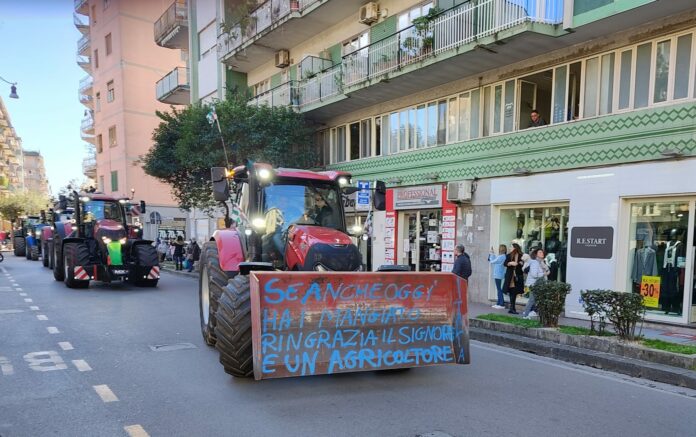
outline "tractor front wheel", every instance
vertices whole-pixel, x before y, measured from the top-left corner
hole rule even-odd
[[[201,331],[206,344],[210,346],[214,346],[216,342],[215,330],[216,322],[216,318],[215,314],[218,308],[218,302],[230,278],[235,276],[236,272],[225,272],[220,266],[218,250],[215,241],[204,243],[201,253],[200,264],[199,287],[199,304]]]
[[[78,251],[78,243],[66,243],[63,248],[63,261],[64,283],[69,288],[89,288],[89,280],[81,280],[75,279],[75,268]]]
[[[13,241],[14,247],[14,255],[17,256],[22,257],[20,256],[25,256],[26,252],[26,241],[24,237],[14,237]]]
[[[249,377],[253,375],[252,327],[251,319],[250,286],[248,275],[238,275],[229,281],[219,301],[218,309],[215,315],[216,319],[215,334],[217,338],[216,347],[220,354],[220,361],[224,368],[225,372],[236,377]]]
[[[39,257],[39,248],[38,244],[37,244],[30,246],[30,260],[34,261],[38,261]]]
[[[42,265],[45,267],[49,267],[49,258],[48,243],[43,243],[42,246],[41,256],[42,260]]]
[[[63,255],[60,249],[61,245],[54,242],[53,259],[54,264],[53,267],[53,273],[55,281],[64,281],[65,277],[65,273],[63,265]]]

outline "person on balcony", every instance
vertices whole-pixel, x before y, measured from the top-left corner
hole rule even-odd
[[[530,115],[530,121],[528,125],[528,128],[544,126],[547,124],[545,120],[541,117],[537,109],[533,109]]]

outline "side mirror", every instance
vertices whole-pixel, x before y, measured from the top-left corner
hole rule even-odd
[[[143,200],[141,200],[140,203],[140,214],[144,214],[146,211],[146,202]]]
[[[384,211],[386,208],[386,186],[385,182],[381,181],[375,181],[375,187],[373,195],[373,206],[375,210],[380,211]]]
[[[227,171],[225,167],[212,167],[211,170],[211,179],[213,191],[213,197],[215,201],[221,202],[225,202],[229,199],[230,191],[229,185],[227,179]]]
[[[341,188],[342,193],[345,195],[350,195],[355,193],[360,190],[356,187],[349,186]]]

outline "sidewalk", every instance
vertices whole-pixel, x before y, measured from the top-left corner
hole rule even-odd
[[[176,271],[174,262],[170,261],[166,261],[159,264],[161,269],[161,270],[174,275],[195,278],[199,278],[198,263],[196,265],[193,271],[189,272],[185,270]]]

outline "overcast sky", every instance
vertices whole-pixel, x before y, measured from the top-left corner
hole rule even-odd
[[[86,108],[78,101],[78,81],[87,74],[76,64],[77,42],[81,35],[73,23],[74,0],[0,0],[0,77],[12,82],[17,82],[19,99],[9,99],[10,85],[0,81],[0,92],[10,115],[11,120],[25,150],[39,150],[45,158],[47,174],[53,194],[74,178],[82,179],[82,159],[86,154],[85,145],[80,136],[80,123]]]

